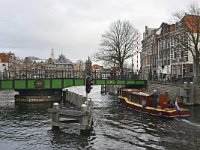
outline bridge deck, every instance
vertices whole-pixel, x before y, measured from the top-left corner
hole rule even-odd
[[[85,79],[75,78],[46,78],[44,79],[17,79],[11,80],[13,79],[5,80],[0,80],[0,90],[7,89],[59,89],[66,88],[72,86],[78,86],[85,85]],[[142,85],[146,86],[147,85],[147,81],[145,80],[135,80],[111,79],[94,79],[93,81],[94,85]]]

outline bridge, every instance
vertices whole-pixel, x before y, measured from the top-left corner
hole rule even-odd
[[[33,72],[27,72],[18,77],[12,76],[9,75],[8,78],[4,78],[0,80],[0,90],[8,90],[6,89],[12,90],[12,89],[18,92],[19,94],[15,96],[15,101],[18,102],[41,102],[41,100],[48,101],[58,101],[62,99],[63,93],[62,89],[65,88],[73,86],[80,86],[85,85],[85,77],[77,76],[74,74],[68,74],[67,72],[61,71],[56,71],[52,72],[46,71],[44,73],[36,74]],[[147,81],[145,80],[140,80],[132,74],[123,75],[125,76],[123,78],[118,75],[119,76],[116,75],[110,76],[105,79],[105,75],[104,77],[103,74],[91,73],[91,77],[93,78],[93,85],[123,85],[136,88],[139,87],[146,87],[147,85]]]
[[[85,79],[81,78],[39,78],[37,79],[14,79],[0,80],[0,90],[11,89],[18,90],[22,89],[20,90],[27,89],[25,90],[42,89],[61,89],[73,86],[78,86],[85,85]],[[96,85],[126,85],[141,86],[145,87],[147,85],[147,81],[145,80],[140,80],[122,79],[93,79],[93,84]]]

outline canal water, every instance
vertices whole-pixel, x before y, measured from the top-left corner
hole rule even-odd
[[[89,95],[94,102],[94,122],[92,132],[88,135],[80,135],[78,131],[70,129],[66,129],[58,131],[52,131],[49,123],[50,119],[50,115],[47,111],[52,104],[15,104],[14,98],[15,92],[13,91],[0,91],[0,150],[61,150],[59,149],[68,150],[138,150],[150,150],[156,149],[165,150],[200,150],[200,107],[188,107],[191,111],[191,117],[184,119],[164,119],[133,111],[119,105],[116,101],[116,97],[108,95],[100,95],[100,86],[95,86]],[[84,86],[80,87],[72,87],[71,90],[84,95]]]

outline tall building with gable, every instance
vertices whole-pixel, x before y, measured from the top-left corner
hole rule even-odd
[[[162,23],[159,28],[151,28],[145,27],[145,32],[143,33],[142,48],[141,58],[142,74],[143,79],[164,80],[171,80],[174,78],[178,79],[176,78],[192,77],[193,75],[193,60],[191,51],[184,45],[187,45],[189,41],[190,42],[188,39],[182,24],[184,19],[191,17],[191,16],[186,14],[181,21],[174,24]]]

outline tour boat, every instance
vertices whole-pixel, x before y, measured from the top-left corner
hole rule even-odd
[[[158,97],[158,103],[157,107],[153,107],[152,104],[152,96],[151,94],[144,91],[145,90],[131,89],[121,89],[120,94],[120,96],[118,96],[119,103],[120,103],[129,108],[134,110],[147,113],[152,115],[170,118],[181,117],[187,117],[191,114],[190,113],[188,109],[180,108],[178,105],[177,101],[176,101],[170,105],[167,104],[167,95],[165,94],[159,94]]]

